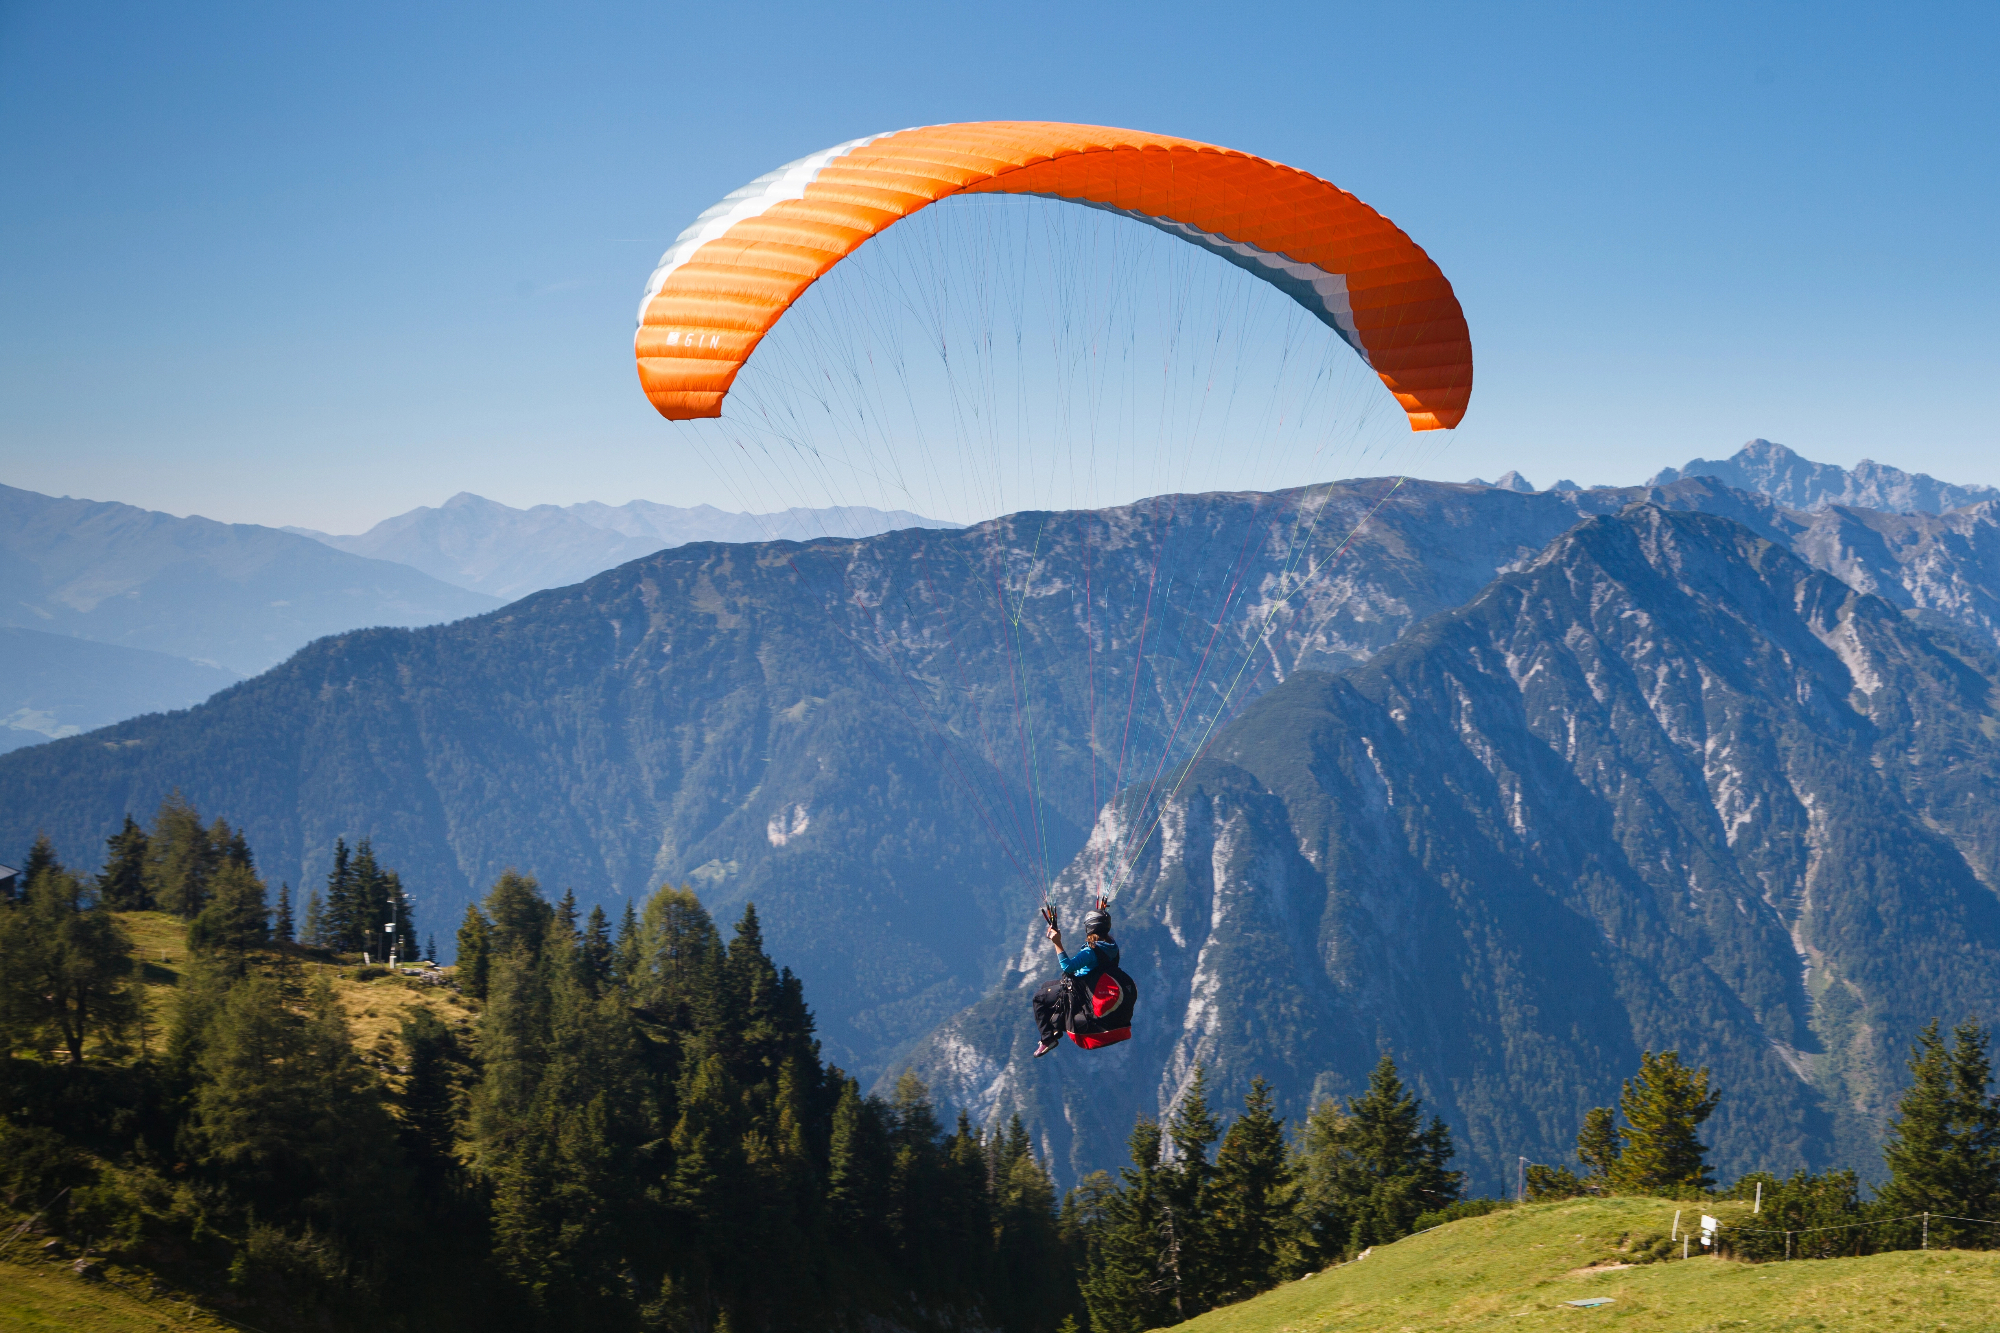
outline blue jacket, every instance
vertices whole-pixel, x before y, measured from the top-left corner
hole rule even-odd
[[[1101,940],[1095,944],[1087,944],[1073,954],[1061,953],[1061,970],[1066,976],[1081,980],[1087,980],[1103,970],[1116,967],[1119,960],[1119,948],[1115,941]]]

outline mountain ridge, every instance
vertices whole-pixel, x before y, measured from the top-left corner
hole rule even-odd
[[[1808,460],[1785,446],[1758,437],[1747,442],[1735,455],[1719,460],[1694,459],[1680,468],[1665,467],[1645,484],[1660,487],[1694,476],[1711,476],[1733,487],[1765,494],[1785,508],[1811,512],[1834,505],[1903,514],[1942,513],[1982,501],[2000,500],[2000,488],[1980,484],[1956,485],[1863,458],[1852,470]]]
[[[0,623],[158,652],[248,675],[274,665],[317,637],[368,624],[415,625],[455,619],[491,608],[494,600],[445,583],[398,563],[360,558],[274,528],[179,517],[117,502],[52,497],[0,485],[0,579],[15,595],[0,604]]]
[[[1981,796],[2000,780],[2000,668],[1726,518],[1639,504],[1616,516],[1592,517],[1462,607],[1434,615],[1372,661],[1337,675],[1302,672],[1260,697],[1155,807],[1134,791],[1109,804],[1054,894],[1067,915],[1109,884],[1124,962],[1143,996],[1135,1040],[1109,1051],[1032,1059],[1025,997],[1051,970],[1046,946],[1026,928],[1002,984],[919,1044],[912,1067],[978,1118],[1022,1112],[1045,1149],[1074,1175],[1111,1160],[1134,1115],[1163,1113],[1203,1062],[1215,1097],[1234,1098],[1256,1073],[1270,1078],[1283,1114],[1358,1089],[1381,1053],[1451,1121],[1477,1188],[1500,1189],[1515,1154],[1561,1162],[1588,1106],[1609,1104],[1642,1049],[1673,1049],[1716,1070],[1724,1096],[1710,1140],[1723,1171],[1797,1169],[1869,1160],[1909,1036],[1929,1017],[2000,1012],[2000,820]],[[1160,828],[1125,876],[1115,854],[1153,819]]]
[[[510,601],[535,591],[573,584],[664,548],[700,541],[748,542],[866,536],[903,527],[956,527],[910,513],[859,507],[814,510],[794,508],[769,514],[730,513],[705,505],[681,508],[638,499],[618,507],[591,501],[564,506],[541,504],[521,510],[463,490],[436,507],[424,506],[384,520],[363,533],[343,536],[302,528],[284,529],[349,553],[404,563],[442,581]]]

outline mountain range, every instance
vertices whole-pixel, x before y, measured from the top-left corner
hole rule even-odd
[[[1133,789],[1108,805],[1053,897],[1070,914],[1108,887],[1124,957],[1148,1012],[1128,1046],[1035,1060],[1021,1016],[1051,961],[1037,929],[1021,927],[1004,982],[919,1047],[914,1067],[979,1119],[1021,1112],[1078,1172],[1108,1160],[1133,1116],[1170,1106],[1201,1062],[1228,1101],[1262,1073],[1295,1118],[1322,1096],[1358,1093],[1385,1052],[1452,1124],[1490,1189],[1515,1155],[1561,1161],[1587,1107],[1612,1104],[1643,1050],[1671,1049],[1714,1070],[1723,1100],[1708,1137],[1724,1173],[1867,1162],[1911,1035],[1930,1018],[2000,1013],[2000,810],[2000,660],[1954,636],[1940,636],[1727,518],[1637,502],[1616,515],[1588,519],[1460,608],[1430,619],[1364,666],[1338,675],[1303,671],[1263,696],[1157,798]]]
[[[1843,506],[1907,514],[1924,512],[1939,513],[2000,498],[2000,488],[1982,485],[1955,485],[1864,459],[1853,470],[1809,461],[1787,447],[1761,438],[1749,441],[1734,456],[1721,460],[1694,459],[1679,469],[1665,468],[1651,479],[1648,485],[1667,485],[1687,477],[1709,476],[1735,488],[1761,493],[1783,507],[1808,511]]]
[[[358,557],[273,528],[175,516],[120,503],[53,497],[0,485],[0,612],[0,623],[178,657],[246,676],[275,665],[315,638],[365,625],[419,625],[465,617],[497,606],[497,600],[434,579],[406,565]]]
[[[1355,1084],[1384,1049],[1460,1130],[1476,1180],[1495,1186],[1514,1152],[1559,1159],[1582,1106],[1608,1102],[1639,1050],[1671,1042],[1712,1062],[1738,1092],[1717,1123],[1718,1151],[1732,1167],[1860,1161],[1897,1073],[1895,1049],[1921,1017],[1992,1011],[1986,991],[1991,840],[1970,793],[1991,789],[1993,659],[2000,654],[2000,501],[1975,501],[1942,513],[1792,507],[1701,474],[1650,487],[1535,490],[1513,473],[1498,486],[1366,479],[1276,494],[1169,495],[1103,512],[1013,515],[965,529],[909,527],[856,539],[683,544],[455,624],[339,632],[185,713],[147,717],[0,757],[0,848],[48,831],[67,860],[89,867],[125,811],[148,812],[172,789],[247,829],[266,874],[301,886],[325,874],[336,838],[368,835],[416,896],[421,927],[446,939],[465,903],[510,864],[601,902],[686,880],[719,915],[756,901],[773,952],[804,977],[831,1058],[871,1079],[912,1066],[982,1115],[1020,1109],[1070,1173],[1113,1161],[1132,1114],[1163,1109],[1199,1058],[1227,1087],[1270,1073],[1286,1113]],[[1048,968],[1025,925],[1045,889],[1074,901],[1159,823],[1119,888],[1121,931],[1149,998],[1142,1040],[1093,1060],[1023,1062],[1023,988]],[[1064,1079],[1102,1073],[1117,1092],[1086,1097]],[[1258,939],[1281,936],[1277,981]]]
[[[617,507],[597,502],[518,509],[463,491],[436,508],[422,507],[382,521],[361,535],[337,536],[297,527],[284,529],[353,554],[401,562],[446,582],[509,601],[546,588],[572,584],[662,548],[704,541],[739,542],[866,536],[894,529],[955,526],[910,513],[869,508],[791,509],[768,514],[730,513],[707,505],[683,508],[638,499]]]

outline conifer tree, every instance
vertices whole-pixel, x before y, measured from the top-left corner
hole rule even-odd
[[[16,1045],[63,1056],[72,1067],[84,1063],[86,1045],[94,1039],[116,1046],[138,1015],[138,999],[131,984],[130,941],[114,916],[99,903],[95,889],[84,885],[48,856],[43,858],[19,905],[0,915],[0,1034],[10,1051]]]
[[[1877,1195],[1886,1214],[1928,1213],[1952,1215],[1930,1223],[1931,1245],[1994,1245],[1993,1227],[1970,1225],[1955,1219],[2000,1217],[2000,1101],[1987,1092],[1991,1081],[1988,1033],[1974,1020],[1956,1026],[1948,1047],[1935,1019],[1918,1034],[1908,1061],[1913,1081],[1900,1099],[1882,1152],[1891,1177]]]
[[[1157,1122],[1141,1117],[1127,1142],[1133,1167],[1121,1171],[1122,1186],[1102,1197],[1102,1215],[1084,1284],[1084,1294],[1093,1333],[1139,1333],[1181,1322],[1174,1302],[1175,1286],[1163,1252],[1163,1238],[1169,1229],[1169,1203],[1161,1158],[1165,1139]]]
[[[887,1132],[877,1104],[861,1096],[856,1081],[842,1078],[831,1120],[826,1191],[828,1220],[837,1234],[848,1236],[862,1255],[883,1255],[887,1247],[885,1186],[888,1178],[890,1154]]]
[[[1625,1082],[1620,1106],[1627,1126],[1622,1132],[1623,1145],[1610,1180],[1616,1189],[1630,1193],[1660,1193],[1713,1188],[1714,1180],[1697,1135],[1699,1125],[1713,1113],[1721,1094],[1711,1090],[1709,1069],[1688,1069],[1674,1050],[1656,1054],[1644,1051],[1640,1072]]]
[[[1160,1181],[1164,1210],[1160,1274],[1177,1321],[1190,1318],[1210,1307],[1216,1284],[1212,1238],[1210,1231],[1211,1185],[1214,1169],[1207,1156],[1221,1129],[1207,1102],[1207,1074],[1200,1063],[1167,1124],[1167,1134],[1172,1159],[1163,1170]]]
[[[326,948],[326,929],[324,905],[319,891],[315,888],[309,891],[303,923],[302,942],[311,948]]]
[[[319,925],[319,938],[314,942],[337,952],[351,952],[359,950],[362,918],[357,904],[351,854],[343,837],[337,837],[332,866],[327,877]]]
[[[369,838],[362,838],[354,850],[349,864],[348,919],[343,931],[343,949],[350,952],[363,952],[377,961],[386,961],[388,932],[384,925],[391,919],[390,886],[388,876],[377,861]]]
[[[265,886],[245,860],[225,858],[211,879],[206,903],[190,925],[187,938],[191,948],[223,957],[232,971],[240,973],[247,965],[247,952],[268,940],[268,913]]]
[[[223,819],[218,818],[210,830],[209,837],[218,863],[232,863],[248,870],[254,870],[254,860],[244,832],[239,828],[233,830]]]
[[[1580,1187],[1596,1194],[1609,1192],[1611,1180],[1618,1172],[1622,1148],[1622,1136],[1615,1123],[1615,1111],[1608,1106],[1589,1110],[1577,1137],[1576,1152],[1579,1161],[1586,1170]]]
[[[622,985],[631,987],[639,969],[641,945],[639,919],[633,902],[629,897],[625,903],[615,943],[615,958],[614,967]]]
[[[31,887],[37,878],[48,872],[62,872],[63,868],[55,853],[52,843],[46,834],[38,834],[19,872],[20,883],[23,890]]]
[[[471,998],[484,1000],[488,994],[490,975],[490,931],[486,920],[477,906],[469,904],[457,935],[457,979],[460,990]]]
[[[106,906],[119,911],[148,910],[153,904],[147,887],[146,874],[148,838],[144,830],[127,812],[120,831],[107,839],[107,858],[97,882],[100,897]]]
[[[578,935],[578,922],[580,915],[573,888],[566,886],[563,894],[556,905],[555,916],[561,930],[573,939]]]
[[[1218,1298],[1225,1301],[1245,1298],[1277,1284],[1283,1252],[1291,1237],[1287,1234],[1292,1205],[1291,1174],[1281,1120],[1274,1116],[1270,1087],[1261,1077],[1254,1079],[1245,1100],[1244,1113],[1229,1126],[1217,1155],[1212,1192],[1211,1225]]]
[[[532,960],[539,960],[549,932],[553,911],[541,894],[537,880],[510,868],[505,870],[487,894],[484,906],[489,925],[489,947],[495,959],[519,951]]]
[[[158,909],[190,920],[206,902],[208,880],[221,860],[221,850],[214,843],[194,808],[175,791],[163,801],[148,838],[145,882],[148,895]]]
[[[1349,1098],[1344,1112],[1324,1102],[1308,1120],[1305,1150],[1305,1221],[1318,1259],[1328,1261],[1347,1253],[1401,1238],[1421,1214],[1447,1206],[1458,1198],[1462,1176],[1446,1166],[1454,1152],[1448,1128],[1435,1116],[1425,1128],[1420,1101],[1402,1083],[1392,1059],[1385,1055],[1371,1074],[1368,1089],[1358,1098]]]
[[[890,1143],[892,1154],[888,1195],[888,1225],[898,1252],[905,1263],[922,1262],[928,1238],[942,1229],[943,1212],[933,1187],[942,1175],[943,1157],[939,1143],[939,1126],[927,1086],[912,1072],[906,1071],[898,1078],[890,1104]]]
[[[598,905],[593,907],[578,945],[577,960],[580,976],[592,996],[601,995],[613,982],[613,946],[609,933],[608,922],[602,907]]]
[[[454,1109],[457,1086],[454,1070],[459,1053],[452,1031],[427,1007],[416,1006],[406,1011],[399,1033],[408,1071],[400,1097],[403,1145],[408,1159],[428,1189],[437,1189],[452,1172],[456,1124]]]
[[[281,889],[272,915],[271,936],[277,942],[283,944],[293,944],[296,934],[294,917],[288,882],[281,882]]]

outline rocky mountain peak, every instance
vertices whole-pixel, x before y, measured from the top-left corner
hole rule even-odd
[[[1733,456],[1720,460],[1694,459],[1681,468],[1665,468],[1646,484],[1659,487],[1687,477],[1710,476],[1733,487],[1765,494],[1786,508],[1813,512],[1836,504],[1900,513],[1940,513],[2000,496],[2000,489],[1983,485],[1955,485],[1864,459],[1852,470],[1808,460],[1784,445],[1759,438],[1749,441]]]

